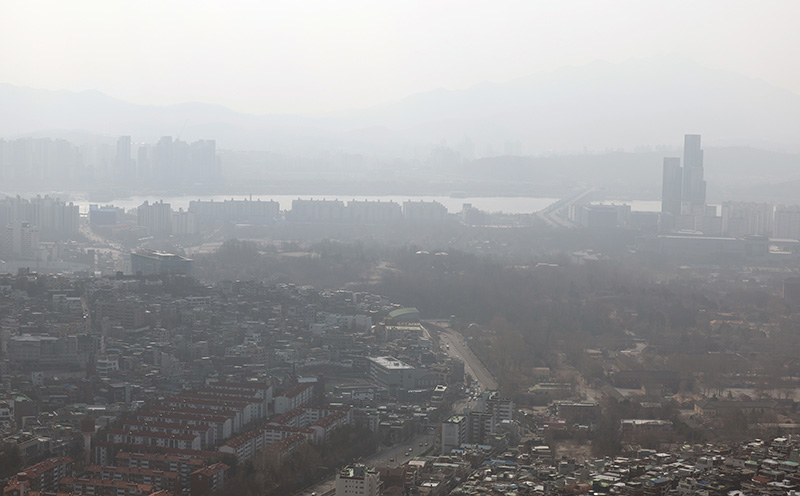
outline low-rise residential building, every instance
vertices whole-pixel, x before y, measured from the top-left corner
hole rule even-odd
[[[275,413],[279,415],[308,404],[312,402],[314,395],[314,383],[299,383],[281,394],[275,397]]]
[[[378,496],[380,487],[380,477],[377,471],[362,465],[352,465],[342,469],[337,472],[335,484],[335,492],[336,496]]]
[[[73,471],[74,463],[70,458],[64,457],[57,457],[48,459],[27,468],[9,480],[4,490],[4,496],[22,496],[30,491],[52,492],[56,491],[60,480],[65,477],[71,476]]]
[[[177,434],[158,432],[129,430],[123,429],[110,429],[108,433],[109,440],[114,443],[125,444],[140,445],[165,448],[175,448],[183,450],[201,450],[201,441],[200,436],[193,434]]]
[[[224,484],[226,475],[230,468],[226,465],[222,463],[216,463],[197,470],[192,473],[190,478],[191,482],[190,491],[190,496],[205,496],[221,489]]]
[[[165,490],[173,494],[178,494],[182,491],[181,482],[181,477],[179,473],[147,468],[92,465],[87,468],[85,472],[89,478],[107,480],[120,480],[151,485],[158,490]]]

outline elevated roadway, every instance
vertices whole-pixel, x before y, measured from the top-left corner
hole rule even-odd
[[[590,194],[598,190],[598,187],[590,187],[582,190],[568,197],[562,199],[550,205],[537,213],[537,217],[552,227],[567,228],[573,228],[577,226],[569,219],[569,207],[583,203]]]

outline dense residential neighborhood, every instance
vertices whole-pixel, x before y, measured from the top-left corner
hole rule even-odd
[[[417,309],[403,309],[378,295],[347,291],[323,291],[287,284],[268,286],[261,283],[230,281],[208,287],[185,275],[87,277],[40,274],[24,270],[0,278],[2,297],[2,389],[0,404],[5,494],[49,493],[150,495],[159,491],[200,495],[220,488],[243,464],[266,459],[277,468],[295,451],[306,446],[324,446],[342,429],[359,429],[385,447],[426,436],[427,452],[439,454],[435,433],[465,382],[464,363],[441,350],[437,338],[420,323]]]

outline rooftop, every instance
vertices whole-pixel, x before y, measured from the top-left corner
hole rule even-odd
[[[413,367],[393,357],[389,356],[382,357],[371,357],[368,359],[380,366],[389,369],[412,369]]]

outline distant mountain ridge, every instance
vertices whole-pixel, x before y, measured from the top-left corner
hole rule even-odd
[[[420,128],[419,116],[426,112],[443,120],[456,118],[460,119],[458,133],[473,135],[486,131],[489,124],[496,140],[500,140],[506,129],[517,134],[505,137],[523,140],[528,150],[579,150],[584,146],[595,150],[651,144],[679,143],[685,133],[702,133],[705,142],[720,145],[748,145],[771,148],[796,147],[800,136],[800,96],[756,80],[671,59],[662,60],[648,59],[623,64],[598,63],[495,85],[481,85],[461,91],[416,95],[378,110],[374,115],[385,126],[416,126],[419,134],[434,132],[433,126]]]
[[[388,156],[406,153],[415,146],[445,142],[453,145],[468,136],[475,144],[479,156],[485,146],[502,147],[506,141],[519,141],[523,153],[572,152],[634,147],[640,145],[679,144],[686,133],[703,133],[704,144],[748,146],[795,152],[800,150],[800,96],[760,81],[670,58],[650,58],[614,64],[600,62],[522,78],[504,83],[487,83],[456,91],[435,90],[414,95],[398,101],[365,109],[311,117],[286,115],[256,115],[237,112],[219,105],[193,103],[159,106],[130,104],[96,91],[73,92],[39,90],[0,83],[0,137],[11,137],[49,131],[106,135],[132,135],[135,140],[153,142],[161,136],[182,134],[183,139],[215,138],[221,148],[286,151],[342,150]]]

